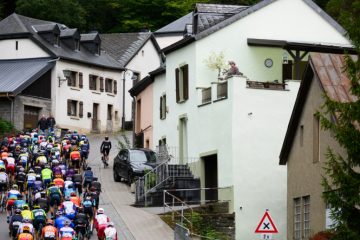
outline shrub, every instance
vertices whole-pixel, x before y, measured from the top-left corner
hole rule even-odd
[[[13,125],[8,121],[4,120],[0,118],[0,133],[1,135],[12,132],[15,130]]]

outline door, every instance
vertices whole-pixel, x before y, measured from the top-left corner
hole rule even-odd
[[[217,158],[217,154],[213,154],[215,155],[211,155],[204,157],[203,156],[205,175],[205,188],[217,188],[218,186],[218,175]],[[211,190],[206,190],[205,193],[205,200],[209,200],[214,201],[218,200],[218,191],[217,189],[213,189]]]
[[[93,111],[92,126],[92,130],[95,131],[99,131],[100,129],[98,118],[98,112],[99,104],[95,103],[93,103]]]
[[[41,109],[41,108],[30,106],[26,106],[25,104],[24,109],[24,129],[28,129],[27,130],[36,128],[39,118],[39,113]]]

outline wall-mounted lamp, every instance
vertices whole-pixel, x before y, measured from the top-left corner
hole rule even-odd
[[[61,85],[61,83],[66,81],[70,78],[71,72],[70,70],[64,70],[62,71],[61,71],[58,77],[59,81],[59,88]]]
[[[287,64],[288,62],[288,53],[284,51],[283,54],[282,58],[283,64]]]

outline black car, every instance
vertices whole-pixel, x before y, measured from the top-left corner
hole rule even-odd
[[[156,153],[150,149],[136,148],[130,149],[122,149],[117,155],[114,160],[113,171],[113,175],[114,181],[119,182],[123,177],[130,185],[134,181],[135,177],[139,177],[144,175],[146,170],[152,170],[157,164],[157,160]]]

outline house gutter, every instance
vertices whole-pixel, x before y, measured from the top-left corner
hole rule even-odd
[[[132,95],[131,95],[133,99],[132,114],[133,125],[132,134],[132,147],[136,147],[134,146],[135,142],[135,118],[136,102],[136,97]]]

